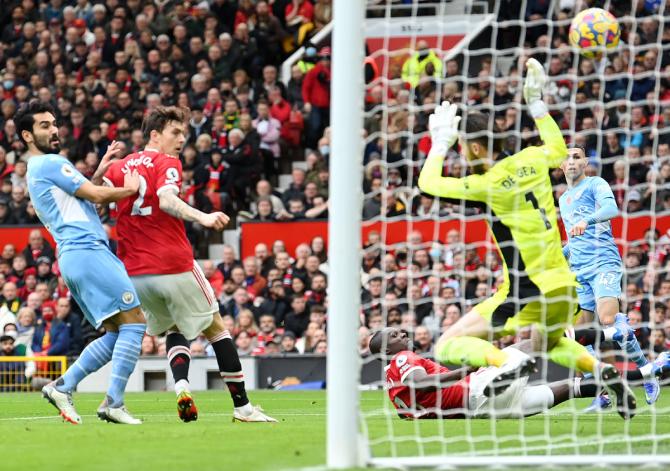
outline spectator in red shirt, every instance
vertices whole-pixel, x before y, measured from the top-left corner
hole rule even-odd
[[[267,280],[259,274],[257,261],[255,257],[249,256],[244,259],[243,266],[245,278],[244,283],[248,291],[252,297],[260,295],[267,285]]]
[[[313,6],[309,0],[293,0],[285,7],[285,17],[287,29],[291,36],[286,39],[285,50],[291,50],[302,45],[308,33],[314,29],[313,17],[314,15],[314,10]]]
[[[329,125],[330,107],[330,93],[331,63],[330,61],[331,49],[326,47],[319,50],[319,62],[305,76],[302,86],[302,94],[304,102],[304,110],[309,114],[307,126],[307,134],[306,145],[314,149],[325,128]]]
[[[223,288],[223,284],[224,280],[223,275],[216,267],[212,261],[206,259],[202,265],[203,271],[208,282],[209,282],[213,289],[218,300],[221,295]]]
[[[52,260],[55,258],[54,251],[48,242],[44,238],[40,230],[38,229],[33,229],[29,235],[29,243],[22,252],[29,266],[35,266],[38,258],[42,256],[48,257]]]

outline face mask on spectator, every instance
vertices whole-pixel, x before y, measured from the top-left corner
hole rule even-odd
[[[6,90],[12,89],[14,86],[14,81],[10,80],[7,80],[3,81],[3,88]]]
[[[319,149],[320,153],[325,156],[329,154],[330,150],[330,147],[327,145],[322,145],[324,146],[320,146]]]

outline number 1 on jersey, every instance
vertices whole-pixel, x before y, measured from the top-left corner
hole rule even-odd
[[[527,192],[525,196],[526,201],[530,202],[534,208],[540,212],[543,221],[546,229],[548,230],[552,227],[550,222],[547,218],[546,212],[545,208],[541,208],[533,192]]]
[[[148,216],[152,214],[152,206],[142,207],[147,188],[147,182],[143,176],[139,176],[140,183],[139,186],[138,196],[132,206],[131,213],[132,216]]]

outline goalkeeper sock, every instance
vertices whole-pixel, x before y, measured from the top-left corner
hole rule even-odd
[[[474,337],[464,336],[451,338],[438,345],[435,351],[437,361],[443,364],[462,364],[477,367],[494,366],[498,367],[504,364],[507,360],[507,354],[490,343],[484,340]]]
[[[169,331],[166,337],[166,345],[168,361],[172,372],[175,383],[175,391],[178,395],[188,388],[188,375],[191,358],[189,345],[188,341],[182,333]]]
[[[550,360],[558,364],[567,368],[576,369],[584,373],[596,373],[598,362],[594,357],[590,355],[586,348],[582,345],[575,341],[562,336],[555,346],[548,352]]]
[[[119,328],[119,335],[112,354],[112,368],[109,386],[107,393],[108,401],[108,405],[113,408],[118,408],[124,404],[124,393],[127,382],[134,369],[140,354],[142,341],[146,328],[146,324],[135,323],[131,324],[122,324]]]
[[[106,334],[87,345],[77,360],[56,383],[55,389],[61,392],[68,393],[72,392],[80,381],[88,375],[96,371],[109,362],[112,358],[112,353],[119,334],[116,332],[107,332]]]
[[[642,350],[637,339],[634,335],[626,335],[630,329],[626,316],[622,313],[617,313],[615,317],[615,326],[624,331],[624,338],[618,342],[622,350],[626,351],[628,358],[635,362],[638,368],[640,368],[643,374],[645,374],[649,377],[651,373],[651,367],[646,367],[649,363]]]
[[[245,388],[244,377],[238,354],[229,332],[226,330],[211,338],[210,342],[215,353],[220,373],[230,393],[235,408],[243,407],[249,403]]]

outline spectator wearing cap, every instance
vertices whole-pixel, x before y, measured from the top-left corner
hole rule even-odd
[[[315,46],[310,44],[305,48],[305,52],[301,60],[296,64],[300,69],[303,74],[305,74],[311,70],[316,64],[318,60],[317,49]]]
[[[92,46],[95,42],[95,35],[88,29],[87,20],[81,17],[74,20],[72,24],[73,27],[76,28],[78,34],[80,38],[86,45],[88,47]]]
[[[203,108],[200,104],[196,103],[191,107],[191,117],[189,121],[189,134],[188,143],[194,143],[201,134],[206,134],[210,132],[210,123],[203,111]]]
[[[634,189],[629,192],[627,196],[627,212],[632,213],[641,211],[643,208],[641,195],[639,191]]]
[[[4,379],[0,385],[0,391],[5,392],[18,391],[22,390],[22,384],[27,382],[25,373],[26,367],[26,363],[21,361],[8,361],[6,362],[0,362],[0,377]],[[3,332],[0,336],[0,356],[10,357],[21,356],[25,352],[18,349],[15,345],[15,336]]]
[[[286,331],[283,335],[281,339],[281,353],[291,353],[296,354],[300,353],[296,346],[296,335],[290,331]]]
[[[319,52],[319,62],[305,76],[302,85],[302,95],[304,103],[304,110],[308,115],[306,143],[308,147],[314,148],[322,134],[325,128],[329,125],[330,115],[330,93],[331,65],[330,59],[331,51],[329,47],[324,47]]]
[[[52,260],[54,259],[54,251],[48,241],[46,241],[39,229],[35,229],[30,232],[28,244],[22,252],[26,259],[29,266],[35,266],[37,259],[41,256],[45,256]]]
[[[47,285],[50,291],[54,291],[56,288],[58,283],[58,279],[56,275],[52,272],[52,260],[47,256],[40,256],[36,261],[36,279],[37,283],[43,283]]]

